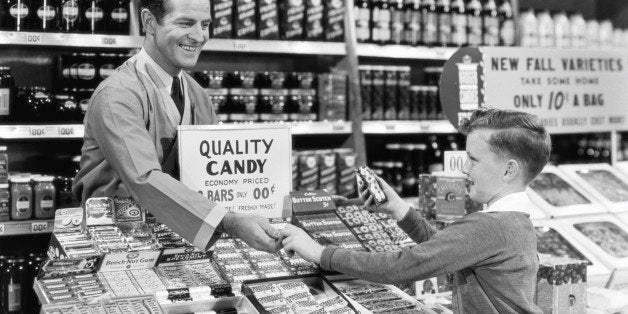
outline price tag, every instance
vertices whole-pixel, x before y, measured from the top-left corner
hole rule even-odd
[[[42,137],[46,136],[46,132],[44,127],[30,127],[29,130],[29,135],[32,137]]]
[[[249,41],[239,41],[235,40],[233,44],[233,49],[236,51],[250,51]]]
[[[40,222],[32,222],[31,225],[31,232],[34,233],[38,233],[47,232],[48,226],[48,222],[44,221]]]
[[[112,46],[117,45],[117,41],[116,37],[112,37],[104,36],[106,37],[102,37],[102,44],[108,46]]]
[[[468,157],[466,151],[444,151],[444,171],[447,173],[458,173],[456,174],[462,173],[463,169],[464,169],[464,165]]]
[[[5,226],[4,224],[0,224],[0,235],[3,235],[5,232]]]
[[[27,34],[25,39],[27,44],[40,44],[42,40],[42,36],[39,34]]]
[[[75,131],[74,127],[59,127],[57,130],[58,135],[64,137],[70,137],[74,135],[75,135]]]
[[[396,125],[394,124],[386,124],[385,127],[386,131],[390,132],[394,132],[396,129]]]

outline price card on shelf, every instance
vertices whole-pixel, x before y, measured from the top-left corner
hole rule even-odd
[[[468,156],[466,151],[444,151],[444,171],[447,173],[451,173],[460,174],[463,172],[464,166]]]
[[[292,179],[291,155],[292,145],[292,137],[290,125],[213,125],[211,126],[179,126],[179,147],[180,178],[182,183],[201,194],[209,200],[220,204],[230,211],[256,214],[269,218],[281,217],[284,201],[291,189]]]
[[[48,222],[46,221],[41,221],[39,222],[32,222],[31,225],[31,232],[34,233],[39,233],[48,232]]]

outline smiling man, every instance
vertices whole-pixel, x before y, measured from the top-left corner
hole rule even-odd
[[[468,157],[464,170],[471,182],[469,196],[475,201],[487,204],[487,210],[470,214],[438,232],[392,190],[390,186],[378,178],[388,201],[380,206],[373,206],[372,196],[360,190],[361,197],[371,210],[389,214],[418,245],[405,248],[399,253],[371,253],[354,251],[333,246],[322,247],[299,228],[289,226],[282,230],[284,249],[297,253],[305,259],[320,264],[323,269],[336,271],[367,280],[385,283],[404,283],[416,281],[454,272],[453,302],[456,313],[542,313],[533,302],[538,264],[535,230],[529,218],[530,203],[525,190],[530,181],[538,175],[549,159],[551,147],[550,137],[536,117],[525,113],[492,109],[482,109],[474,112],[470,118],[461,123],[460,131],[468,136],[466,144]]]
[[[200,249],[205,250],[215,242],[223,231],[240,238],[256,249],[274,252],[280,248],[279,233],[263,217],[228,213],[222,206],[211,202],[178,181],[177,125],[217,124],[213,105],[202,89],[183,69],[192,67],[196,64],[203,46],[208,42],[211,19],[209,0],[142,0],[141,18],[146,34],[141,51],[123,64],[95,90],[84,121],[85,131],[80,170],[74,181],[74,195],[84,203],[89,197],[105,197],[131,199],[144,207],[177,233]]]

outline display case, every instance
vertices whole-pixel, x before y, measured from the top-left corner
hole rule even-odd
[[[612,270],[611,278],[607,284],[607,288],[617,289],[621,289],[628,286],[628,225],[621,222],[613,214],[601,214],[576,217],[564,217],[556,220],[555,223],[570,236],[568,240],[580,245],[590,252],[602,262],[608,269]]]
[[[558,217],[602,213],[607,213],[608,211],[605,207],[595,200],[587,191],[583,189],[567,176],[558,168],[554,166],[546,166],[543,170],[529,185],[527,192],[533,204],[537,206],[546,213],[549,218]]]
[[[562,165],[559,167],[578,184],[589,192],[612,212],[628,212],[628,176],[615,169],[608,164],[584,164]]]
[[[532,205],[530,209],[530,219],[533,221],[548,219],[549,217],[546,213],[539,208],[536,204],[532,203]]]
[[[553,220],[534,220],[533,224],[535,228],[537,239],[537,249],[539,254],[546,254],[560,258],[570,258],[578,260],[583,260],[589,262],[587,269],[587,281],[590,286],[605,287],[611,275],[611,270],[599,259],[590,251],[586,249],[583,245],[574,240],[574,235],[569,233]]]

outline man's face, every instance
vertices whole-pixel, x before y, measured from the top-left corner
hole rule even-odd
[[[488,130],[477,130],[472,132],[467,136],[466,145],[466,149],[468,156],[467,160],[464,166],[463,172],[468,175],[468,178],[471,182],[469,190],[469,196],[474,201],[486,204],[498,193],[503,189],[505,183],[503,177],[507,161],[502,158],[491,150],[487,140],[494,131]]]
[[[156,58],[158,63],[167,71],[173,71],[178,72],[179,69],[193,67],[196,63],[203,47],[209,38],[209,28],[211,21],[210,0],[167,0],[168,11],[163,17],[161,23],[153,23],[154,27],[154,36],[152,44],[156,46],[155,49],[159,54]]]

